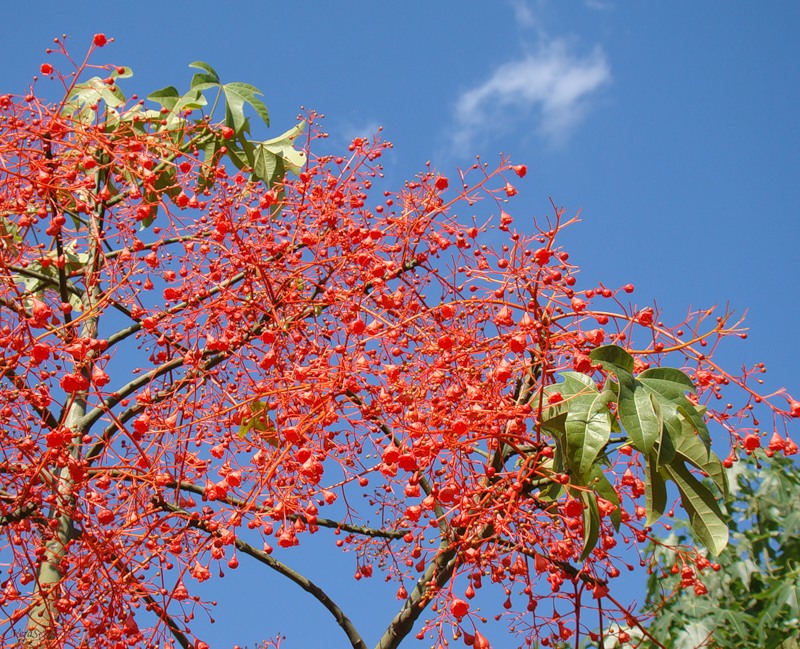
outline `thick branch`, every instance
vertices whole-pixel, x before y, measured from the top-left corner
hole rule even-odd
[[[320,602],[333,616],[337,623],[345,633],[353,649],[367,649],[367,646],[350,620],[336,603],[329,597],[325,591],[303,575],[297,572],[281,562],[275,559],[265,552],[257,549],[237,536],[234,542],[237,549],[264,564],[294,582]],[[190,513],[172,504],[163,501],[156,503],[159,507],[177,514],[187,519],[190,525],[213,535],[204,522],[192,518]]]
[[[333,616],[337,623],[343,630],[354,649],[367,649],[367,646],[350,620],[333,600],[318,586],[306,577],[273,558],[265,552],[258,550],[237,537],[235,544],[237,549],[263,563],[294,582],[320,602]]]
[[[0,528],[20,521],[31,516],[38,508],[35,504],[29,503],[10,512],[0,515]]]
[[[457,552],[454,548],[446,546],[444,542],[440,548],[440,552],[427,568],[416,584],[403,606],[390,623],[383,635],[375,646],[375,649],[396,649],[407,635],[411,632],[415,623],[429,603],[431,596],[446,585],[451,579],[456,566]]]

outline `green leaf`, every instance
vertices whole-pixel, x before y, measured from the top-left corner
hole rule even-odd
[[[745,614],[726,610],[723,608],[719,609],[720,623],[731,629],[734,637],[744,638],[748,637],[749,633],[748,626],[756,626],[757,622],[753,617]]]
[[[198,191],[201,192],[206,189],[210,189],[215,184],[216,178],[216,164],[215,164],[217,153],[221,146],[219,138],[211,138],[203,147],[203,162],[198,179]]]
[[[269,116],[266,105],[255,95],[263,95],[255,86],[241,82],[230,82],[222,86],[226,101],[226,123],[238,133],[245,131],[246,122],[244,111],[244,104],[249,104],[269,127]]]
[[[657,367],[648,369],[640,373],[638,377],[642,382],[652,385],[655,390],[673,400],[678,397],[683,397],[686,391],[696,394],[696,389],[690,378],[680,370],[668,367]]]
[[[92,77],[83,83],[75,85],[72,89],[72,93],[62,109],[62,115],[70,115],[84,123],[93,123],[96,118],[96,113],[91,107],[96,106],[102,101],[112,110],[125,104],[125,98],[122,92],[116,84],[112,87],[107,84],[99,77]]]
[[[584,547],[579,561],[584,561],[596,546],[599,538],[600,526],[600,515],[595,495],[591,492],[581,491],[580,496],[584,504],[583,517],[583,535]]]
[[[146,193],[143,199],[143,204],[154,206],[152,215],[141,221],[139,225],[140,231],[148,228],[156,218],[158,205],[165,195],[173,199],[175,198],[183,191],[177,182],[177,172],[175,166],[169,165],[162,170],[152,184],[153,190]]]
[[[172,110],[180,98],[180,92],[173,86],[167,86],[150,93],[147,97],[148,100],[155,102],[167,109]]]
[[[536,496],[537,500],[544,502],[555,502],[562,496],[565,491],[563,486],[556,482],[550,482],[547,486],[540,488],[539,492]]]
[[[720,458],[712,452],[708,451],[702,441],[694,435],[685,434],[677,440],[675,452],[677,457],[691,464],[708,475],[727,500],[728,497],[728,485],[727,474]]]
[[[126,66],[121,66],[114,69],[111,73],[111,77],[115,79],[128,78],[133,77],[133,72],[131,68]]]
[[[252,164],[252,174],[254,179],[262,181],[269,185],[273,184],[275,180],[281,178],[285,173],[285,169],[281,160],[271,151],[262,144],[258,144],[254,149]]]
[[[270,409],[268,404],[257,399],[249,404],[250,417],[243,421],[239,430],[239,438],[243,440],[251,430],[263,433],[274,433],[275,429],[273,424],[268,414]]]
[[[593,384],[588,394],[584,393],[571,399],[567,416],[566,425],[567,459],[569,465],[578,476],[587,476],[600,452],[608,442],[611,434],[611,415],[607,404],[614,399],[614,392],[606,389],[600,394]]]
[[[701,406],[697,406],[689,402],[689,407],[679,407],[678,410],[683,417],[690,422],[704,444],[707,450],[710,450],[711,444],[710,434],[704,419],[705,407]]]
[[[152,109],[145,109],[139,104],[135,104],[120,115],[121,121],[127,125],[137,133],[143,135],[146,131],[146,125],[161,121],[164,118],[160,111]]]
[[[701,541],[713,555],[718,556],[727,545],[729,533],[715,496],[698,480],[690,472],[682,462],[674,462],[664,467],[664,471],[677,484],[681,497],[682,503],[688,514],[691,527]]]
[[[647,458],[645,470],[645,483],[646,527],[654,524],[665,512],[667,496],[666,483],[658,470],[657,460],[652,454]]]
[[[661,435],[658,442],[654,448],[657,454],[657,459],[658,465],[663,465],[669,463],[675,457],[675,447],[673,441],[674,436],[680,437],[680,430],[674,430],[674,421],[665,417]]]
[[[566,422],[567,414],[566,412],[562,412],[541,422],[541,428],[551,433],[556,440],[563,440],[563,438],[566,434]]]
[[[703,416],[704,410],[689,401],[685,394],[687,391],[695,394],[696,390],[690,378],[681,371],[674,368],[651,368],[638,375],[637,379],[649,391],[656,396],[664,412],[665,420],[673,435],[676,427],[682,425],[678,420],[682,417],[688,420],[710,449],[710,437]]]
[[[207,105],[207,101],[200,91],[196,89],[192,89],[180,97],[171,110],[172,115],[178,116],[179,112],[189,109],[196,110],[201,108]]]
[[[260,143],[266,149],[282,160],[287,170],[296,175],[299,174],[301,169],[306,163],[306,157],[305,152],[294,147],[295,140],[304,132],[306,125],[305,120],[301,122],[275,138],[269,139]]]
[[[252,155],[248,159],[247,151],[235,145],[232,142],[227,145],[227,153],[228,157],[237,169],[243,169],[251,165]]]
[[[213,67],[207,63],[202,61],[197,61],[190,63],[188,67],[203,70],[209,77],[215,83],[219,84],[220,80],[219,76]]]
[[[646,455],[649,455],[662,433],[663,421],[657,404],[650,396],[644,386],[633,377],[634,359],[630,354],[617,345],[607,345],[590,351],[590,358],[598,363],[607,371],[615,374],[619,382],[619,397],[618,416],[623,427],[631,438],[633,446]]]
[[[601,467],[597,464],[594,464],[592,471],[590,483],[596,494],[615,505],[616,509],[609,515],[613,526],[618,532],[621,522],[621,504],[619,496],[616,490],[603,472]]]
[[[153,187],[159,197],[165,194],[172,198],[174,198],[180,194],[182,190],[177,181],[177,174],[176,169],[173,165],[168,165],[159,173],[156,179],[153,183]]]
[[[707,640],[713,636],[714,626],[706,620],[688,622],[676,637],[676,647],[701,647],[707,644]]]
[[[570,371],[564,371],[559,374],[564,380],[558,383],[546,386],[545,390],[548,395],[558,391],[566,401],[568,401],[573,397],[577,395],[596,395],[598,391],[594,380],[590,377],[581,373]]]
[[[796,579],[793,581],[787,581],[781,584],[776,584],[774,588],[774,592],[773,596],[779,608],[784,607],[788,607],[790,616],[796,619],[800,614],[800,580],[800,575],[795,574]]]
[[[621,424],[631,438],[633,446],[644,454],[649,455],[660,438],[663,427],[663,421],[656,402],[640,383],[635,380],[632,375],[622,376],[617,375],[620,380],[620,393],[618,413]]]
[[[0,214],[0,248],[15,254],[17,250],[18,245],[22,240],[17,224],[11,221],[6,214]]]
[[[26,269],[37,276],[22,274],[15,274],[14,278],[25,286],[27,296],[41,296],[47,290],[58,292],[59,288],[59,270],[55,263],[49,263],[44,267],[39,259],[28,264]],[[80,272],[88,265],[90,257],[88,253],[75,253],[76,242],[72,241],[63,250],[65,260],[64,269],[68,275]],[[80,312],[83,308],[80,290],[76,290],[74,284],[68,279],[66,283],[68,290],[68,301],[75,311]],[[46,257],[54,261],[58,257],[57,252],[54,250],[47,253]]]
[[[619,371],[621,370],[626,374],[632,374],[634,369],[634,360],[632,356],[619,346],[613,345],[606,345],[595,349],[590,352],[589,357],[603,366],[607,371],[611,371],[619,377]]]
[[[607,404],[615,399],[615,392],[609,388],[599,393],[594,381],[586,375],[575,372],[562,372],[563,381],[545,387],[545,394],[549,399],[558,394],[561,400],[544,408],[542,414],[542,428],[551,431],[559,444],[563,447],[565,462],[578,481],[586,481],[597,458],[610,437],[612,420]]]

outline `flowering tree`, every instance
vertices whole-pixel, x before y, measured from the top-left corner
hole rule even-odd
[[[72,62],[61,40],[55,43],[73,71],[64,74],[45,62],[40,73],[63,85],[62,101],[49,104],[35,94],[0,96],[0,449],[0,559],[7,568],[0,590],[3,645],[63,647],[206,646],[190,627],[194,609],[209,605],[192,592],[221,563],[235,570],[242,554],[296,583],[327,608],[355,649],[368,646],[344,610],[309,578],[284,563],[307,534],[332,534],[332,547],[353,551],[359,578],[380,571],[397,585],[398,611],[374,646],[395,648],[411,633],[444,647],[454,639],[484,649],[492,632],[471,601],[482,588],[486,602],[497,602],[498,630],[544,646],[574,643],[615,621],[637,623],[611,590],[629,546],[644,546],[658,517],[674,506],[665,486],[672,481],[697,537],[713,555],[724,550],[728,533],[717,500],[727,490],[725,467],[760,445],[765,417],[773,440],[787,456],[797,451],[785,423],[800,414],[800,404],[784,394],[759,395],[756,366],[735,377],[717,366],[712,355],[722,338],[745,335],[728,313],[696,312],[675,327],[663,324],[656,309],[628,303],[633,287],[577,286],[576,268],[556,241],[559,230],[575,222],[562,211],[518,230],[506,206],[526,168],[503,159],[495,168],[479,163],[449,179],[430,168],[397,191],[376,194],[385,142],[356,139],[342,155],[317,155],[321,133],[314,113],[276,139],[253,141],[249,115],[268,121],[268,112],[252,85],[221,82],[213,68],[200,62],[187,93],[170,87],[126,101],[119,84],[129,69]],[[668,548],[683,569],[682,587],[702,593],[704,571],[717,567],[697,547]],[[711,430],[730,436],[733,450],[724,461],[711,451]],[[721,407],[727,392],[740,400]],[[91,51],[108,42],[97,34]]]

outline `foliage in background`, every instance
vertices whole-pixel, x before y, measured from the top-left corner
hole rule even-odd
[[[517,635],[530,644],[578,643],[595,623],[631,622],[625,605],[610,591],[628,550],[645,545],[667,505],[667,482],[674,483],[698,540],[717,555],[729,538],[718,501],[728,488],[723,461],[710,450],[711,430],[726,431],[735,449],[755,450],[764,434],[757,418],[771,420],[784,454],[797,452],[787,430],[800,405],[786,394],[759,395],[760,364],[734,376],[712,360],[720,340],[745,334],[730,314],[698,311],[672,327],[661,323],[657,309],[628,302],[633,286],[578,285],[577,268],[557,242],[558,231],[575,222],[561,210],[518,229],[506,206],[527,169],[503,158],[494,169],[480,162],[450,178],[429,168],[397,191],[376,192],[386,143],[358,138],[340,155],[318,155],[314,146],[323,135],[314,114],[276,139],[251,140],[248,112],[267,122],[267,110],[252,85],[221,82],[213,68],[199,61],[187,93],[164,87],[144,101],[126,100],[118,84],[131,70],[83,63],[63,76],[46,62],[40,72],[63,83],[64,100],[48,105],[34,93],[0,96],[0,512],[0,561],[9,567],[0,592],[0,633],[6,646],[50,647],[207,646],[191,628],[195,614],[211,605],[193,594],[193,584],[238,567],[241,554],[296,583],[333,615],[352,648],[368,646],[339,603],[288,562],[307,534],[330,534],[332,552],[352,550],[359,580],[379,573],[397,584],[397,609],[374,646],[393,649],[411,634],[443,647],[454,639],[485,649],[492,633]],[[689,587],[699,591],[711,562],[695,547],[674,548],[676,561],[691,568]],[[720,405],[723,390],[737,392],[737,405]],[[480,588],[487,591],[479,609],[471,602]],[[108,42],[98,33],[92,50]]]
[[[683,582],[681,563],[675,563],[672,548],[677,544],[690,545],[696,543],[698,537],[679,522],[668,537],[659,540],[655,547],[654,562],[671,570],[653,569],[648,581],[647,610],[656,615],[648,631],[666,645],[678,647],[718,647],[722,648],[761,647],[768,649],[797,647],[800,640],[800,481],[800,469],[792,460],[776,454],[769,458],[759,451],[748,456],[742,456],[731,471],[731,499],[727,506],[731,531],[731,544],[716,560],[719,567],[705,575],[703,582],[707,594],[696,593]]]

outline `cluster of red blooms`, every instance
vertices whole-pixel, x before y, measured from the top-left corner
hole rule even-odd
[[[378,160],[390,145],[358,139],[346,155],[314,157],[312,143],[320,134],[310,114],[309,163],[297,177],[271,189],[202,156],[203,138],[231,136],[207,121],[181,123],[179,133],[136,120],[137,104],[86,122],[31,95],[0,97],[0,559],[7,568],[0,584],[0,632],[6,645],[32,630],[62,646],[148,646],[191,639],[191,613],[200,603],[190,584],[237,565],[242,551],[269,564],[273,548],[300,545],[304,535],[330,528],[338,546],[356,550],[359,579],[379,570],[398,582],[398,599],[413,602],[411,618],[428,617],[418,634],[443,643],[448,625],[468,645],[484,649],[490,634],[470,600],[487,585],[501,594],[498,613],[515,632],[546,647],[595,630],[598,615],[569,615],[584,608],[626,621],[629,614],[610,594],[629,546],[646,543],[641,459],[619,440],[608,445],[609,475],[621,502],[619,533],[610,522],[617,505],[600,498],[601,541],[581,563],[583,505],[576,498],[542,499],[541,492],[552,484],[570,485],[570,475],[552,471],[554,440],[538,426],[543,408],[560,398],[543,390],[568,369],[605,379],[588,354],[601,344],[619,344],[635,356],[637,371],[668,361],[691,374],[709,419],[730,434],[735,452],[753,452],[767,434],[756,418],[758,409],[770,417],[768,452],[797,453],[785,422],[800,415],[800,404],[782,395],[759,395],[753,377],[763,366],[736,377],[718,367],[711,358],[719,340],[742,333],[729,317],[700,312],[674,328],[662,324],[653,308],[637,308],[628,302],[633,287],[579,286],[569,255],[557,245],[558,231],[573,222],[560,210],[542,222],[515,219],[505,210],[527,168],[502,159],[495,169],[480,163],[450,178],[429,169],[397,192],[376,192],[382,182]],[[700,589],[707,558],[683,548],[687,585]],[[734,390],[742,404],[718,406]]]

